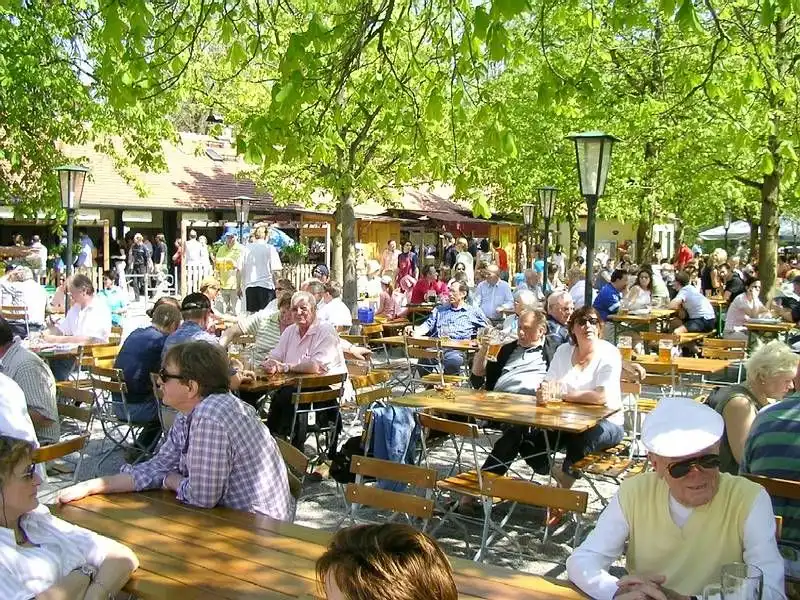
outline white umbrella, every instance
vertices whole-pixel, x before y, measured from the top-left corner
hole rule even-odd
[[[750,232],[750,227],[747,221],[740,220],[732,222],[728,232],[728,240],[736,240],[749,238]],[[725,240],[725,230],[723,226],[718,226],[700,233],[699,237],[704,240]]]

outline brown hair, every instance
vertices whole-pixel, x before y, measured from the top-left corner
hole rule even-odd
[[[278,298],[277,306],[279,310],[282,309],[291,307],[291,301],[293,292],[282,292]]]
[[[91,280],[85,275],[81,274],[77,274],[72,277],[69,286],[77,290],[85,291],[89,295],[93,295],[95,292],[95,290]]]
[[[330,576],[347,600],[457,600],[458,594],[449,561],[443,552],[430,537],[408,525],[391,523],[380,525],[367,525],[348,528],[337,532],[325,552],[315,564],[319,587],[324,590],[326,579]]]
[[[171,364],[177,367],[183,381],[195,381],[199,389],[199,395],[203,398],[214,393],[229,393],[230,363],[228,357],[224,349],[219,344],[212,344],[206,341],[192,341],[171,346],[167,351],[162,365]]]
[[[599,322],[598,327],[598,337],[601,337],[603,326],[603,322],[596,309],[591,306],[584,305],[584,306],[574,311],[571,315],[567,323],[567,328],[570,340],[573,345],[577,345],[577,339],[572,330],[577,326],[578,321],[589,316],[593,316],[597,318]]]
[[[9,478],[16,466],[23,460],[32,456],[34,448],[30,442],[13,437],[0,435],[0,488],[4,485],[5,481]]]

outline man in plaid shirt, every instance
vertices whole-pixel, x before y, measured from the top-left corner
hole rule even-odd
[[[294,512],[294,502],[289,492],[287,472],[277,445],[268,430],[258,418],[254,409],[229,392],[229,361],[221,346],[199,341],[175,345],[166,353],[159,376],[165,404],[179,411],[165,442],[152,460],[133,466],[124,465],[120,474],[86,481],[66,489],[59,496],[59,502],[68,502],[93,494],[139,491],[162,488],[175,491],[178,500],[199,507],[221,506],[266,515],[275,519],[292,521]]]

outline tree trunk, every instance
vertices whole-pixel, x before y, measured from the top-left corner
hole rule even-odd
[[[652,233],[653,227],[652,220],[643,214],[639,221],[636,232],[636,260],[637,265],[648,264],[652,261],[652,244],[653,238]]]
[[[753,218],[748,220],[750,228],[749,241],[749,253],[748,260],[751,262],[755,260],[758,255],[760,220]]]
[[[568,217],[569,235],[569,265],[571,266],[577,259],[579,240],[579,234],[577,224],[576,211],[571,211]]]
[[[334,226],[331,233],[331,278],[342,283],[344,273],[342,257],[342,228],[341,205],[338,203],[334,213]]]
[[[675,239],[673,255],[670,262],[675,263],[677,259],[677,254],[680,248],[680,243],[683,238],[683,232],[684,226],[683,219],[676,219],[675,234]]]
[[[759,258],[758,273],[762,284],[761,299],[765,303],[772,297],[777,278],[777,254],[779,234],[778,204],[780,188],[780,174],[776,168],[771,174],[765,176],[761,192],[762,203],[759,248]]]
[[[338,280],[342,282],[342,300],[354,313],[357,309],[358,296],[356,270],[356,223],[352,192],[342,192],[338,199],[336,214],[337,219],[336,226],[341,243],[340,248],[341,261],[340,265],[342,272]]]

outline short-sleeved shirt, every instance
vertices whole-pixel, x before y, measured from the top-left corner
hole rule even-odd
[[[713,307],[710,302],[698,289],[691,285],[683,286],[676,296],[674,300],[681,300],[688,315],[688,319],[714,319],[715,315]]]
[[[494,385],[493,391],[534,395],[545,376],[547,371],[547,365],[543,355],[543,345],[526,348],[518,345],[512,352],[502,369],[501,373]]]
[[[235,243],[232,248],[224,243],[217,251],[216,256],[215,265],[219,275],[220,287],[224,290],[232,290],[237,289],[238,282],[237,271],[241,266],[241,261],[243,252],[243,248],[240,244]]]
[[[740,465],[740,473],[753,474],[796,481],[800,480],[800,444],[796,443],[800,435],[800,394],[795,393],[780,401],[761,410],[755,418],[746,441]],[[787,499],[774,497],[772,500],[775,514],[783,517],[782,540],[800,543],[800,502]]]
[[[0,596],[5,600],[27,600],[41,594],[71,572],[85,564],[100,568],[106,557],[108,545],[106,538],[51,515],[46,506],[41,505],[21,517],[20,525],[33,546],[21,546],[17,544],[14,531],[0,526]]]
[[[335,327],[348,327],[352,325],[352,313],[345,303],[339,298],[332,298],[330,302],[318,305],[317,319],[321,322],[329,323]]]
[[[622,299],[620,291],[616,289],[612,283],[606,283],[600,291],[594,301],[593,306],[597,311],[600,317],[604,321],[608,321],[610,315],[615,314],[619,311]]]
[[[743,281],[738,275],[734,273],[731,278],[731,279],[726,282],[723,290],[730,293],[730,297],[728,303],[728,307],[736,298],[736,297],[745,292],[745,286]]]
[[[424,324],[427,328],[427,334],[431,337],[447,337],[451,339],[470,339],[476,336],[478,328],[490,326],[490,322],[479,308],[464,304],[458,308],[447,305],[435,307]]]
[[[110,289],[103,289],[98,292],[97,295],[105,300],[111,313],[112,325],[117,326],[122,325],[123,315],[118,311],[122,311],[126,305],[126,299],[121,289],[115,286]]]
[[[277,251],[272,245],[263,240],[257,240],[247,246],[242,256],[242,278],[244,288],[255,287],[260,287],[268,289],[275,289],[274,272],[282,269],[282,264]]]
[[[176,331],[169,335],[165,340],[161,354],[162,361],[168,349],[173,346],[182,343],[192,341],[206,341],[213,344],[219,344],[219,339],[210,333],[195,322],[191,321],[183,321]]]
[[[273,358],[291,366],[312,361],[316,361],[326,367],[328,375],[347,373],[347,370],[337,332],[331,324],[317,320],[308,328],[305,335],[301,336],[297,325],[293,324],[286,328],[281,335],[277,347],[269,354]]]
[[[256,363],[261,363],[277,345],[281,334],[279,320],[280,322],[280,313],[271,311],[266,308],[247,316],[241,317],[238,322],[240,328],[243,334],[255,336],[254,353],[254,359]]]
[[[168,336],[152,326],[137,329],[130,333],[123,343],[118,355],[115,360],[114,367],[122,370],[127,388],[126,398],[128,402],[137,403],[145,402],[154,398],[151,373],[157,373],[161,367],[162,350]]]
[[[107,343],[111,332],[112,322],[111,313],[104,298],[95,296],[87,307],[83,308],[76,303],[70,308],[65,317],[57,326],[63,335],[69,336],[88,337],[97,342]]]
[[[620,354],[617,348],[605,340],[598,339],[594,341],[595,349],[592,361],[581,370],[572,364],[573,353],[577,348],[571,344],[563,344],[557,349],[548,369],[545,381],[561,381],[565,393],[594,390],[603,386],[606,399],[605,405],[610,408],[620,409],[607,420],[622,426],[624,422],[620,385],[621,367],[622,363]]]
[[[94,246],[92,240],[87,236],[82,236],[79,241],[80,250],[75,261],[75,266],[88,268],[92,267]]]
[[[21,281],[13,282],[0,280],[0,297],[2,297],[2,304],[27,308],[28,321],[32,324],[44,325],[45,321],[45,312],[48,300],[46,291],[39,283],[34,280]]]
[[[495,251],[497,259],[497,265],[500,270],[504,272],[508,272],[508,261],[507,252],[502,248],[496,248]]]

